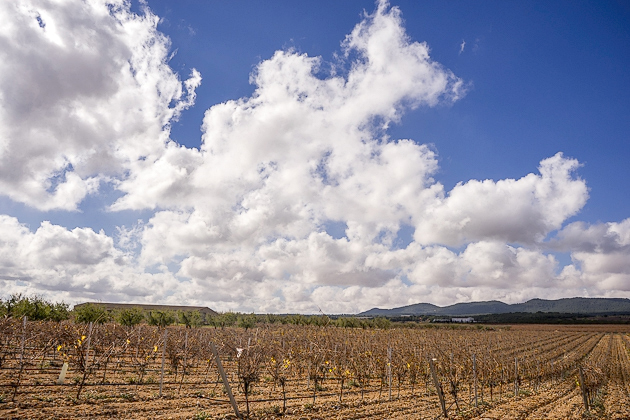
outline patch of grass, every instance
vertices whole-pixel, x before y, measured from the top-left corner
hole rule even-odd
[[[591,412],[596,413],[594,417],[600,418],[604,416],[605,412],[604,402],[606,394],[605,390],[603,388],[599,388],[590,402],[590,406]]]
[[[79,402],[76,397],[72,396],[67,396],[66,395],[65,400],[74,405],[78,404]]]
[[[282,410],[281,406],[277,405],[273,405],[270,407],[265,407],[258,411],[258,415],[262,417],[265,417],[269,415],[278,415],[282,414]]]
[[[361,386],[360,382],[357,381],[353,379],[354,380],[350,380],[347,384],[347,388],[359,387]]]
[[[119,393],[119,398],[129,401],[134,401],[136,397],[135,396],[134,394],[128,393],[121,393],[120,395]]]
[[[100,394],[95,391],[88,391],[84,393],[84,398],[88,399],[97,400],[104,400],[112,398],[108,395],[104,394]]]

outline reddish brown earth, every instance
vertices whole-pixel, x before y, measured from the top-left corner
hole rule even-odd
[[[217,419],[236,418],[214,370],[208,375],[201,371],[188,377],[180,389],[177,377],[168,370],[162,398],[158,396],[159,385],[154,372],[146,375],[143,386],[121,383],[130,373],[116,372],[109,380],[118,379],[118,386],[88,384],[82,392],[80,399],[76,399],[78,375],[71,370],[68,375],[70,383],[64,386],[52,386],[60,368],[56,365],[49,369],[25,371],[15,402],[11,401],[14,388],[6,385],[15,382],[16,371],[6,368],[0,375],[0,419],[108,419],[112,418],[133,419]],[[567,327],[545,326],[519,326],[508,331],[516,334],[524,330],[557,331],[559,336],[567,334],[565,353],[561,357],[579,357],[582,362],[602,366],[606,369],[606,381],[599,387],[590,411],[585,411],[581,392],[577,382],[577,370],[569,370],[561,377],[521,383],[519,396],[514,397],[512,385],[504,385],[500,390],[494,388],[492,398],[488,388],[480,389],[477,407],[475,407],[472,388],[462,385],[459,391],[457,405],[444,383],[449,418],[458,419],[556,419],[585,418],[630,419],[630,337],[626,330],[609,326]],[[421,379],[412,391],[407,382],[399,390],[394,382],[391,399],[386,386],[373,379],[362,398],[358,387],[344,388],[344,393],[339,403],[339,382],[327,379],[318,391],[313,403],[312,386],[303,378],[287,385],[287,410],[283,415],[281,394],[270,378],[263,375],[250,394],[250,419],[437,419],[441,414],[440,404],[432,384]],[[241,414],[247,411],[242,389],[233,381],[234,391]],[[553,347],[546,340],[537,344],[541,348]],[[593,332],[593,334],[574,337],[571,333]],[[532,349],[524,348],[518,351],[524,355]]]

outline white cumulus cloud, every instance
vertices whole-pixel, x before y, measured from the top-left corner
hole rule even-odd
[[[0,283],[5,291],[29,293],[42,293],[73,303],[81,299],[106,300],[150,300],[161,295],[163,300],[167,290],[177,287],[177,282],[173,276],[167,273],[148,274],[137,269],[131,255],[126,254],[114,247],[113,240],[102,232],[95,232],[89,228],[76,228],[72,230],[44,221],[36,231],[32,232],[15,218],[0,214]]]
[[[155,29],[159,18],[147,10],[142,16],[131,13],[127,1],[25,1],[1,2],[0,8],[3,24],[0,28],[0,184],[0,194],[42,210],[54,209],[75,210],[86,195],[97,193],[100,181],[107,181],[109,176],[122,176],[137,159],[154,158],[162,154],[169,135],[168,125],[184,109],[193,103],[195,87],[200,83],[200,75],[194,69],[190,78],[183,83],[167,64],[169,40]]]
[[[573,173],[579,165],[577,160],[564,158],[561,152],[540,162],[539,175],[531,174],[517,180],[509,179],[496,181],[488,180],[483,181],[473,180],[456,185],[445,197],[441,197],[417,217],[415,239],[421,243],[440,243],[453,246],[459,246],[468,242],[492,238],[508,242],[527,243],[532,244],[543,240],[550,232],[560,228],[566,219],[576,214],[584,205],[588,198],[588,190],[585,182]]]

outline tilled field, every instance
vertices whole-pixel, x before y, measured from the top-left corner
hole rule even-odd
[[[626,327],[566,327],[532,326],[511,328],[362,331],[331,328],[288,328],[271,326],[265,331],[203,331],[220,346],[220,355],[242,416],[257,419],[433,419],[444,417],[436,385],[442,390],[449,418],[472,419],[630,418],[630,341]],[[0,419],[142,418],[177,419],[213,419],[236,418],[214,361],[207,353],[193,351],[194,331],[184,334],[184,353],[171,353],[182,357],[168,360],[166,349],[169,342],[160,342],[161,332],[147,330],[142,334],[148,342],[145,349],[128,338],[129,348],[110,353],[109,365],[98,360],[108,347],[103,340],[86,352],[84,365],[75,360],[81,352],[58,340],[46,351],[36,345],[37,326],[33,326],[30,342],[18,334],[13,341],[4,336],[0,369]],[[67,381],[62,386],[57,384],[61,361],[70,361]],[[253,373],[246,397],[244,392],[247,373]],[[171,329],[168,334],[175,340],[182,331]],[[434,363],[435,377],[431,376],[430,359]],[[112,330],[102,329],[98,334],[112,334]],[[83,345],[88,338],[79,330]],[[585,376],[580,385],[580,368]],[[23,342],[25,350],[17,351]],[[165,368],[162,378],[162,358]]]

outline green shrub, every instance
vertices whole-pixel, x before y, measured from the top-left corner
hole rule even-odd
[[[270,324],[274,324],[278,322],[280,322],[280,318],[282,318],[278,315],[272,314],[267,314],[263,316],[263,322],[269,323]]]
[[[108,311],[104,308],[98,305],[91,303],[87,303],[79,306],[75,306],[73,310],[75,321],[81,323],[87,323],[91,322],[100,324],[109,321],[111,317]]]
[[[198,327],[203,324],[203,317],[199,311],[196,310],[192,311],[179,311],[179,319],[180,323],[184,324],[187,328]]]
[[[216,328],[218,327],[222,328],[232,326],[236,324],[238,317],[238,315],[232,312],[227,312],[212,316],[208,323]]]
[[[63,320],[69,319],[70,316],[69,305],[63,302],[58,302],[50,305],[50,312],[49,319],[59,322]]]
[[[293,315],[288,315],[287,317],[287,321],[289,324],[296,325],[307,325],[308,321],[306,317],[305,317],[300,314],[295,314]]]
[[[257,320],[257,319],[254,313],[247,315],[239,315],[237,319],[237,326],[241,328],[245,328],[245,330],[255,327]]]
[[[165,310],[164,311],[160,310],[156,310],[148,312],[147,316],[147,320],[148,324],[160,327],[165,327],[172,324],[176,322],[176,318],[175,314],[171,311]]]
[[[391,321],[388,319],[384,317],[377,317],[373,319],[373,325],[377,328],[383,329],[387,329],[391,327]]]
[[[35,296],[30,298],[26,297],[17,302],[13,309],[14,316],[19,317],[27,316],[31,320],[42,320],[47,319],[50,313],[50,308],[49,304],[39,297]]]
[[[322,326],[326,326],[330,325],[332,321],[331,320],[327,315],[323,314],[319,316],[314,316],[310,317],[310,324],[313,325]]]
[[[353,317],[340,317],[335,321],[335,325],[339,327],[350,328],[356,328],[361,326],[359,320]]]
[[[6,300],[0,302],[0,315],[5,315],[11,317],[21,317],[25,316],[30,320],[49,320],[60,321],[69,318],[68,304],[62,303],[52,303],[39,296],[34,296],[28,297],[21,294],[13,294]]]
[[[137,307],[133,307],[135,308],[123,309],[120,310],[115,313],[114,318],[118,323],[124,326],[131,327],[141,323],[145,320],[145,316],[143,310]]]

